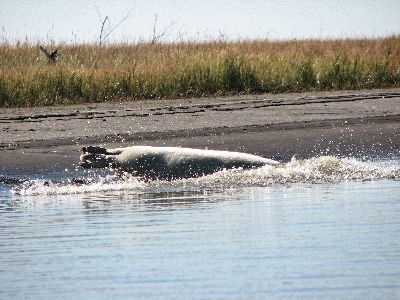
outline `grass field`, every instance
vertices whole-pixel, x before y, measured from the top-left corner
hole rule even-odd
[[[60,50],[56,63],[48,63],[39,46],[27,43],[12,44],[0,43],[0,107],[22,107],[90,102],[116,101],[138,99],[182,98],[234,94],[295,92],[304,91],[396,87],[400,87],[400,35],[385,38],[367,39],[271,41],[263,40],[234,42],[218,41],[203,43],[187,42],[164,44],[139,43],[135,44],[113,44],[100,46],[91,44],[67,45],[63,43],[47,47]]]

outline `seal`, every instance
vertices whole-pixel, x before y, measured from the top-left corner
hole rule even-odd
[[[82,147],[83,153],[80,158],[80,166],[84,168],[110,168],[133,174],[135,176],[153,179],[162,179],[170,180],[182,178],[198,177],[226,169],[242,168],[244,169],[257,168],[267,165],[276,166],[280,162],[258,156],[244,153],[224,151],[208,150],[174,147],[131,146],[133,147],[111,149],[95,146]]]

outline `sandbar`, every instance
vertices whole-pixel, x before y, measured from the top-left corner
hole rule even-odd
[[[68,106],[2,109],[0,116],[0,176],[60,171],[77,167],[81,148],[88,145],[100,145],[108,147],[123,147],[131,145],[173,146],[246,152],[285,162],[294,156],[300,159],[322,155],[331,155],[364,159],[398,158],[400,153],[400,89],[371,90],[315,92],[292,94],[270,94],[190,99],[126,101],[107,103],[96,103]]]

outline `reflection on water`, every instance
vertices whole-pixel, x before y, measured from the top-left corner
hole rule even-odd
[[[51,298],[55,297],[67,299],[114,298],[261,298],[396,299],[400,298],[400,183],[397,163],[364,165],[355,170],[357,181],[332,181],[314,180],[323,173],[338,177],[349,165],[339,165],[334,161],[315,164],[313,179],[294,181],[294,174],[299,174],[300,167],[295,171],[274,170],[229,171],[199,179],[174,182],[146,182],[135,179],[127,179],[131,186],[122,186],[124,182],[109,175],[90,185],[76,186],[54,182],[45,185],[39,180],[22,189],[5,185],[0,186],[0,299]],[[284,183],[261,184],[261,180],[271,178],[271,172],[277,172],[281,180],[283,172],[289,172],[289,179]],[[370,171],[361,177],[360,172],[366,168]],[[370,180],[372,175],[384,179]],[[70,193],[64,193],[68,186]],[[310,170],[301,172],[312,174]]]

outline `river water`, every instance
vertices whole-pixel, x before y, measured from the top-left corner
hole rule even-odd
[[[140,299],[154,298],[203,299],[239,298],[250,299],[400,299],[400,160],[368,162],[330,157],[323,157],[291,162],[276,168],[268,167],[252,170],[229,170],[200,178],[172,181],[146,181],[129,177],[121,178],[107,171],[99,172],[75,170],[52,174],[35,174],[32,180],[19,184],[0,184],[0,299],[104,299],[117,298]],[[85,183],[69,180],[73,177],[86,179]]]

